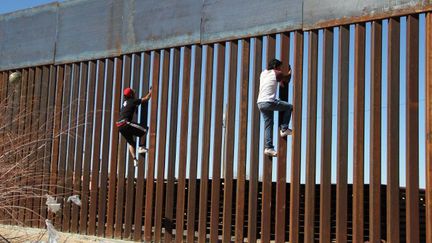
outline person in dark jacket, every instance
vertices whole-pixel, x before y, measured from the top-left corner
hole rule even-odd
[[[136,151],[135,149],[136,145],[135,137],[142,138],[147,132],[147,128],[144,127],[137,123],[133,122],[134,115],[137,111],[138,106],[147,103],[151,97],[151,89],[148,94],[142,98],[135,98],[135,91],[130,88],[125,88],[123,92],[124,97],[124,101],[121,108],[120,112],[119,119],[116,123],[120,133],[126,140],[129,146],[129,150],[136,164],[138,159],[135,157]],[[142,144],[138,145],[138,153],[141,154],[145,153],[149,150]],[[142,143],[141,138],[140,141]]]

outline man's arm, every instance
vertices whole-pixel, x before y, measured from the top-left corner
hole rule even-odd
[[[141,99],[141,103],[143,104],[148,101],[151,97],[151,94],[152,90],[150,89],[147,95],[142,98]]]
[[[290,70],[289,68],[288,73],[284,73],[281,71],[275,71],[276,73],[276,78],[279,83],[283,88],[284,86],[284,85],[289,83],[291,79],[291,68]]]

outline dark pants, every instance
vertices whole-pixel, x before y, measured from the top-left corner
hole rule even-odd
[[[265,148],[273,148],[273,135],[274,115],[274,111],[283,111],[283,119],[279,129],[284,130],[288,129],[288,125],[290,121],[293,108],[293,106],[287,102],[278,100],[271,102],[264,102],[258,103],[258,107],[262,114],[264,119],[265,131]]]
[[[147,131],[147,129],[136,123],[131,122],[127,122],[126,124],[118,128],[120,133],[126,140],[129,145],[136,146],[136,142],[134,137],[141,137],[145,135]]]

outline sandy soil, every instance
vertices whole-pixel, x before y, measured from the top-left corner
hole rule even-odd
[[[4,237],[9,241],[15,243],[35,243],[48,242],[48,233],[46,229],[27,228],[15,226],[0,225],[0,234]],[[120,243],[133,242],[131,241],[127,241],[108,239],[96,237],[81,235],[65,233],[58,232],[60,239],[59,237],[58,243],[85,243],[89,242],[108,243]],[[5,241],[0,238],[0,242],[5,242]]]

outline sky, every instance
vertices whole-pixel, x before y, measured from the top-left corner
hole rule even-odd
[[[33,7],[53,2],[57,2],[53,0],[2,0],[0,6],[0,14],[2,14],[12,12],[19,10]]]
[[[425,168],[425,105],[424,54],[424,33],[425,27],[424,14],[420,16],[419,60],[419,122],[419,156],[420,176],[419,181],[420,187],[424,188],[425,182],[425,176],[423,172]],[[401,19],[401,54],[400,89],[401,93],[400,102],[400,185],[405,186],[406,136],[406,82],[405,78],[406,26],[405,18]],[[386,184],[386,135],[387,89],[386,83],[387,55],[387,21],[383,22],[383,38],[382,107],[382,183]],[[349,140],[348,168],[349,172],[348,179],[352,183],[353,167],[353,134],[354,104],[353,100],[354,90],[354,63],[353,59],[354,45],[354,29],[352,24],[350,32],[350,49],[349,104]],[[336,183],[336,175],[337,113],[337,81],[338,29],[334,28],[334,58],[333,91],[334,97],[333,101],[332,156],[332,182]],[[319,34],[318,70],[317,125],[317,180],[319,184],[321,138],[322,110],[321,104],[322,96],[322,79],[321,75],[322,69],[322,30]],[[370,125],[370,64],[366,61],[365,85],[365,183],[369,183],[369,145],[370,135],[369,131]],[[53,0],[2,0],[0,7],[0,14],[2,14],[53,2]],[[307,113],[307,50],[308,34],[305,32],[304,67],[304,76],[303,114]],[[302,182],[305,182],[306,138],[307,116],[304,114],[302,129]],[[370,58],[370,22],[366,26],[366,60]],[[291,38],[290,62],[294,61],[293,52],[293,38]],[[236,128],[238,128],[239,101],[237,102],[236,113]],[[276,163],[273,164],[273,181],[276,177]],[[291,82],[289,98],[292,103],[293,91]],[[291,162],[291,149],[288,149],[287,162]],[[287,180],[290,176],[290,165],[287,164]],[[279,53],[280,41],[278,36],[276,53]],[[262,173],[262,160],[261,151],[260,156],[260,176]],[[201,112],[200,123],[200,130],[202,126],[203,112]],[[238,154],[236,145],[234,161],[236,161]],[[214,123],[212,119],[211,131],[213,136]],[[199,149],[203,140],[200,135]],[[262,46],[267,46],[265,38]],[[227,104],[227,94],[223,102]],[[289,137],[288,141],[289,147],[292,141]],[[262,140],[259,147],[262,150],[263,146]],[[247,142],[250,148],[250,135]],[[236,163],[233,170],[236,176]],[[203,57],[203,68],[205,65],[205,57]],[[211,148],[210,159],[214,153]],[[237,97],[241,96],[237,88]],[[178,128],[177,138],[181,134]],[[274,139],[276,148],[278,139]],[[249,106],[249,114],[253,107]],[[239,139],[236,131],[235,139]],[[228,70],[225,75],[228,80]],[[203,91],[200,99],[203,100]],[[278,119],[277,113],[274,120]],[[241,50],[241,44],[237,49]],[[263,136],[263,128],[260,135]],[[249,160],[249,152],[246,159]],[[227,44],[227,54],[229,49]],[[275,135],[277,129],[275,125]],[[200,161],[201,152],[198,159]],[[262,67],[265,68],[265,62]],[[253,44],[252,40],[251,49]]]

